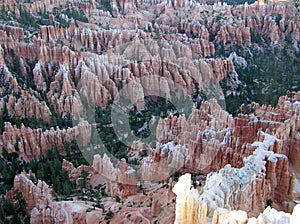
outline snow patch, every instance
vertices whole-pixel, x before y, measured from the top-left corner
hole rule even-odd
[[[300,109],[300,102],[298,101],[297,101],[292,104],[298,109]]]
[[[161,148],[162,154],[166,154],[166,153],[175,151],[175,146],[173,141],[171,141],[167,143],[162,145]]]
[[[248,67],[246,66],[248,65],[246,60],[244,59],[246,58],[241,57],[236,54],[236,52],[232,52],[229,56],[228,59],[234,62],[238,65],[244,68]]]
[[[213,172],[208,174],[205,185],[200,195],[198,200],[207,203],[208,207],[214,209],[218,207],[229,207],[229,198],[233,192],[241,192],[245,191],[251,182],[263,179],[265,175],[266,170],[266,166],[267,160],[272,162],[276,162],[278,158],[286,158],[286,156],[281,154],[277,154],[272,151],[269,151],[270,147],[272,147],[276,141],[280,141],[279,139],[272,135],[262,132],[261,133],[264,137],[263,143],[257,141],[252,144],[252,146],[257,147],[253,153],[253,154],[243,159],[245,166],[241,168],[235,168],[228,164],[223,168],[217,172]]]
[[[127,170],[127,171],[124,172],[129,175],[130,174],[134,173],[136,171],[132,168],[130,166]]]

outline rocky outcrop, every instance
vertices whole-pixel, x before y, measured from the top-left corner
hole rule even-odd
[[[299,170],[297,160],[299,141],[299,110],[298,105],[299,93],[294,93],[289,97],[280,97],[279,106],[274,108],[251,104],[257,115],[240,115],[234,118],[222,110],[218,104],[214,101],[203,103],[199,110],[193,109],[187,120],[184,116],[170,117],[159,120],[156,135],[158,142],[155,148],[148,150],[148,156],[143,159],[139,172],[140,178],[147,180],[162,180],[167,178],[176,171],[209,174],[200,197],[206,205],[209,213],[213,211],[218,207],[242,210],[246,211],[249,215],[257,215],[264,209],[267,200],[272,199],[276,209],[291,212],[294,196],[294,172],[297,177]],[[132,150],[141,152],[145,145],[135,143]],[[220,183],[210,182],[210,177]],[[210,175],[211,171],[218,171]],[[216,193],[210,193],[215,189]],[[187,200],[195,200],[191,198]]]
[[[176,214],[175,223],[211,223],[218,224],[230,222],[245,223],[262,223],[266,222],[271,223],[294,223],[298,216],[299,205],[296,205],[292,214],[282,212],[278,212],[278,211],[269,207],[266,208],[263,213],[259,214],[258,218],[247,218],[252,215],[248,215],[245,211],[239,210],[229,210],[222,207],[218,207],[211,210],[205,202],[201,200],[202,193],[192,187],[191,186],[191,174],[185,174],[179,178],[179,182],[174,185],[173,192],[177,195],[176,200]],[[222,196],[221,191],[210,194],[213,197],[218,197]],[[206,201],[209,203],[214,203],[214,201]],[[224,188],[222,189],[226,190],[229,188]],[[200,196],[200,200],[198,199]]]
[[[1,147],[5,147],[9,152],[13,152],[17,151],[20,157],[26,161],[30,161],[34,158],[39,158],[45,154],[49,149],[56,148],[61,151],[65,149],[65,143],[73,140],[77,140],[78,144],[85,145],[89,144],[91,136],[91,127],[87,121],[81,120],[78,125],[72,128],[64,129],[60,130],[58,127],[57,129],[51,128],[48,130],[44,131],[41,129],[32,129],[23,125],[19,128],[13,126],[8,122],[5,123],[5,129],[3,133],[0,137],[0,143]]]
[[[272,198],[275,202],[277,199],[279,203],[283,204],[283,201],[291,201],[293,188],[292,179],[288,171],[288,161],[286,156],[274,153],[274,149],[270,148],[278,141],[274,136],[264,134],[264,140],[261,142],[254,142],[252,146],[259,146],[250,156],[244,159],[244,167],[237,169],[227,165],[217,173],[208,175],[203,191],[199,197],[199,200],[207,203],[209,209],[213,210],[219,207],[244,210],[251,214],[257,215],[257,212],[262,211],[268,198]],[[216,192],[216,194],[212,194],[212,192]],[[235,194],[230,193],[235,192]]]
[[[225,45],[226,44],[230,43],[231,44],[245,45],[246,46],[251,44],[251,40],[250,29],[249,27],[245,27],[244,24],[239,24],[235,26],[225,25],[227,26],[221,26],[216,36],[216,40],[220,42]]]
[[[36,18],[42,17],[39,13],[53,12],[54,7],[62,13],[67,9],[80,8],[88,16],[89,23],[84,23],[70,18],[68,27],[63,28],[55,15],[49,15],[49,20],[53,25],[43,25],[36,28],[10,21],[0,27],[0,85],[0,111],[19,118],[43,119],[46,124],[51,126],[51,115],[63,118],[76,118],[80,125],[68,129],[50,128],[46,130],[29,128],[22,125],[19,129],[7,122],[4,132],[0,137],[0,147],[5,146],[9,152],[16,151],[26,161],[42,156],[54,146],[63,152],[66,142],[76,139],[80,145],[89,145],[91,136],[91,125],[79,117],[89,118],[86,109],[104,108],[113,100],[118,100],[124,93],[130,100],[129,105],[139,100],[138,110],[144,106],[144,96],[161,93],[167,99],[177,98],[176,84],[190,96],[204,89],[208,96],[222,95],[219,82],[227,76],[238,77],[231,58],[224,60],[222,51],[237,45],[258,49],[267,44],[281,48],[287,39],[293,43],[296,52],[300,41],[299,10],[291,4],[274,2],[271,6],[265,2],[235,6],[230,6],[225,3],[206,4],[208,1],[117,0],[111,1],[112,15],[98,8],[110,9],[98,1],[18,1],[5,0],[0,3],[0,9],[11,10],[18,19],[22,10],[26,9]],[[138,180],[164,181],[177,171],[206,174],[218,172],[210,175],[201,195],[203,202],[201,206],[197,204],[199,193],[194,191],[188,196],[186,209],[195,208],[198,219],[206,220],[208,212],[216,223],[245,219],[245,212],[235,212],[223,209],[242,209],[257,216],[263,209],[267,200],[272,199],[277,210],[291,210],[293,183],[292,172],[300,173],[299,156],[300,140],[299,123],[299,93],[290,93],[290,96],[281,97],[277,108],[254,104],[242,108],[242,113],[234,119],[214,100],[202,103],[201,107],[178,117],[173,115],[159,120],[156,135],[156,146],[136,142],[127,153],[139,152],[134,156],[140,166],[137,172],[123,160],[114,162],[106,155],[95,155],[93,167],[85,166],[73,167],[68,161],[63,161],[63,167],[68,170],[70,179],[78,182],[82,170],[89,171],[93,183],[98,177],[105,178],[107,192],[112,196],[126,197],[137,193]],[[32,223],[68,222],[75,217],[83,223],[84,209],[79,205],[72,207],[72,203],[54,203],[50,206],[38,205],[32,211]],[[154,199],[152,206],[154,216],[161,217],[166,205]],[[137,221],[139,217],[150,217],[150,208],[138,210],[131,222]],[[186,213],[183,219],[192,222],[197,218]],[[26,197],[30,202],[31,207],[39,200]],[[214,190],[215,198],[210,195],[210,190]],[[253,161],[259,162],[261,166],[253,165]],[[30,182],[26,183],[30,188],[35,189]],[[23,186],[23,191],[29,190]]]
[[[52,191],[47,184],[43,181],[38,180],[36,184],[35,184],[30,180],[30,176],[35,174],[28,174],[24,172],[19,175],[15,177],[14,181],[13,190],[7,194],[8,198],[12,200],[12,197],[9,195],[13,195],[13,191],[19,191],[26,202],[27,209],[30,210],[34,208],[37,204],[44,204],[46,207],[52,200]]]
[[[287,156],[289,161],[296,161],[297,155],[298,136],[299,130],[293,128],[298,127],[299,112],[296,106],[298,101],[291,98],[285,101],[277,110],[270,108],[266,111],[265,106],[257,106],[256,111],[256,115],[240,115],[234,119],[222,109],[216,102],[212,101],[202,104],[199,110],[193,109],[187,120],[184,116],[169,116],[168,118],[159,120],[156,133],[156,137],[159,143],[156,148],[149,151],[149,159],[145,159],[142,169],[146,170],[140,173],[146,174],[147,169],[154,170],[159,167],[163,174],[168,171],[163,171],[162,167],[167,167],[173,165],[179,169],[184,168],[186,171],[208,173],[212,171],[216,171],[223,167],[228,163],[236,167],[243,167],[243,158],[251,155],[255,148],[250,144],[261,137],[260,130],[269,133],[273,133],[277,138],[281,140],[274,148],[274,152],[283,154]],[[134,148],[139,147],[145,147],[136,145]],[[293,162],[294,166],[298,167],[295,162]],[[292,140],[294,145],[289,144]]]
[[[91,214],[88,214],[88,206],[82,203],[78,202],[70,201],[66,201],[54,202],[52,196],[52,190],[45,182],[38,180],[36,184],[30,180],[30,174],[22,173],[14,178],[14,183],[13,190],[7,192],[7,198],[13,202],[12,194],[16,191],[20,192],[23,198],[25,199],[27,207],[31,214],[30,223],[34,224],[59,223],[71,223],[75,222],[80,223],[95,223],[96,219],[99,223],[99,214],[101,218],[101,211],[96,211],[92,214],[97,216],[93,219],[94,222],[88,220],[92,220],[88,218]]]
[[[17,99],[16,97],[12,96],[8,96],[6,106],[8,114],[9,115],[13,117],[26,118],[33,118],[38,120],[42,120],[47,124],[51,124],[52,122],[51,116],[52,114],[49,108],[46,103],[45,101],[41,102],[31,93],[23,91],[21,91],[20,96],[21,97]]]
[[[298,133],[299,133],[298,126],[299,109],[297,107],[299,93],[294,93],[289,96],[281,97],[279,101],[280,106],[275,109],[270,107],[261,106],[254,104],[250,105],[255,109],[257,116],[262,116],[262,119],[253,115],[249,116],[241,115],[235,119],[231,124],[232,131],[227,141],[225,136],[224,140],[228,144],[235,148],[236,152],[245,154],[238,159],[235,155],[230,161],[228,159],[229,164],[236,164],[233,166],[242,167],[238,169],[228,165],[216,173],[208,175],[206,183],[200,194],[196,197],[199,202],[199,208],[195,205],[188,205],[188,207],[195,206],[194,212],[203,209],[207,209],[207,214],[215,217],[220,211],[223,215],[223,210],[219,211],[217,207],[233,209],[239,209],[247,211],[248,215],[257,215],[262,211],[265,206],[266,200],[272,199],[275,207],[291,212],[294,183],[292,175],[290,173],[297,166],[293,157],[297,157]],[[236,163],[239,159],[244,161],[243,167]],[[189,198],[196,193],[190,191],[187,201],[193,200]],[[256,135],[257,130],[264,130],[272,135],[260,132]],[[253,154],[244,159],[246,152],[253,152]],[[193,215],[185,215],[188,217],[193,217],[200,214],[196,213]],[[291,140],[297,147],[290,146]],[[256,138],[256,141],[250,146],[247,142],[253,142]],[[289,161],[291,162],[292,168],[289,168]],[[258,219],[262,220],[266,216],[262,216]],[[221,181],[218,184],[212,180]],[[225,217],[229,216],[226,210]],[[254,171],[253,175],[247,175]],[[244,151],[243,147],[249,149]],[[263,161],[258,163],[257,159]],[[173,192],[177,192],[176,187]],[[205,206],[201,207],[204,202]],[[226,176],[230,176],[227,180]],[[234,187],[236,183],[240,183]],[[291,128],[296,126],[296,129]],[[236,181],[234,176],[237,177]]]
[[[62,166],[62,168],[68,171],[69,179],[74,182],[78,182],[79,178],[81,178],[82,174],[82,171],[86,171],[89,175],[89,173],[94,173],[95,170],[90,166],[85,165],[81,165],[76,168],[74,166],[72,163],[67,161],[68,160],[63,159]]]
[[[151,170],[156,172],[153,172],[153,178],[157,179],[160,173],[168,175],[178,170],[187,171],[198,173],[208,173],[214,170],[218,170],[227,163],[233,163],[240,167],[243,156],[243,150],[239,156],[233,149],[229,148],[233,143],[231,141],[232,137],[232,130],[234,127],[234,120],[229,114],[222,110],[218,104],[214,100],[202,104],[199,110],[193,109],[187,120],[183,115],[178,117],[170,116],[165,119],[161,119],[158,123],[156,135],[158,142],[157,147],[149,152],[149,158],[145,158],[141,166],[141,175],[151,179]]]
[[[150,59],[139,63],[130,62],[126,60],[122,60],[115,65],[113,65],[111,60],[117,60],[114,55],[108,56],[95,56],[86,58],[89,54],[76,53],[67,48],[56,48],[50,49],[42,43],[36,42],[36,45],[19,45],[13,46],[14,51],[21,57],[28,58],[36,57],[38,61],[33,69],[34,83],[38,90],[46,92],[47,100],[52,104],[57,114],[64,117],[75,109],[77,114],[82,114],[83,107],[80,96],[92,101],[96,106],[105,107],[109,99],[115,98],[118,94],[118,85],[120,88],[120,82],[129,82],[142,76],[153,75],[162,76],[171,81],[179,84],[191,94],[194,90],[195,82],[198,82],[201,89],[205,88],[210,79],[217,83],[226,76],[234,72],[234,67],[232,62],[227,60],[214,59],[205,60],[201,59],[192,63],[190,62],[177,65],[177,59],[171,45],[166,45],[168,50],[161,49],[157,46],[162,58],[170,58],[170,53],[174,59],[173,63],[153,57],[155,52],[149,52],[150,43],[144,42],[140,42],[139,50],[140,52],[141,46],[145,46],[145,57]],[[127,58],[136,57],[138,43],[131,42],[125,50],[124,53]],[[44,75],[45,71],[51,74],[52,79],[49,85],[49,78]],[[5,54],[9,52],[10,47],[6,45],[3,46]],[[179,49],[176,53],[184,55],[184,51]],[[169,83],[169,89],[172,90],[172,83]],[[46,64],[45,61],[51,61],[51,64]],[[149,83],[144,83],[153,85],[150,78]],[[159,86],[152,87],[159,89]],[[124,68],[119,68],[121,64]],[[82,38],[85,40],[90,38]],[[197,71],[202,75],[198,75]],[[191,73],[190,77],[187,73]]]
[[[107,184],[106,189],[107,193],[112,196],[117,196],[125,197],[136,194],[137,190],[136,171],[132,168],[128,166],[125,159],[121,159],[121,160],[115,167],[109,158],[105,153],[102,158],[99,154],[94,156],[93,167],[97,172],[105,177],[107,181],[106,184]]]
[[[52,13],[54,7],[66,6],[70,2],[63,0],[64,1],[52,0],[48,0],[42,1],[38,0],[36,1],[32,1],[28,2],[28,1],[23,0],[18,2],[19,3],[18,6],[23,10],[25,10],[31,13],[45,12]],[[1,9],[3,4],[4,5],[4,9],[16,12],[18,16],[20,12],[16,6],[16,2],[14,1],[9,0],[5,0],[0,3],[0,5]]]
[[[300,132],[299,127],[299,107],[300,97],[299,92],[288,92],[286,96],[280,97],[278,101],[278,106],[275,108],[268,106],[264,105],[260,106],[254,103],[248,106],[253,110],[254,110],[257,117],[264,121],[264,125],[265,131],[268,127],[268,129],[273,131],[273,133],[276,133],[276,137],[282,140],[281,142],[282,144],[278,147],[277,151],[286,155],[294,168],[298,174],[300,169],[298,164],[296,161],[298,158],[299,147],[300,141],[298,136]]]
[[[0,30],[3,31],[3,35],[7,35],[7,38],[11,37],[13,39],[19,41],[23,41],[24,39],[24,30],[20,27],[11,26],[5,25],[0,25]]]
[[[130,0],[113,0],[111,3],[112,11],[113,9],[114,14],[123,13],[127,13],[131,11],[129,10],[134,10],[136,8],[135,3],[134,1]]]

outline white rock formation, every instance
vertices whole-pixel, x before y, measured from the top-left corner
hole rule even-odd
[[[196,199],[200,196],[201,198],[201,192],[191,187],[191,174],[187,173],[179,178],[178,182],[174,185],[173,192],[177,195],[176,200],[176,215],[174,224],[197,223],[205,224],[209,223],[218,224],[230,223],[249,224],[294,224],[299,223],[300,219],[300,204],[295,206],[292,214],[287,213],[273,209],[274,208],[267,207],[257,218],[253,217],[248,219],[248,214],[244,211],[238,210],[233,210],[231,211],[227,209],[219,207],[213,210],[213,216],[208,218],[208,214],[207,205],[205,202],[200,202]],[[214,195],[214,192],[211,192],[211,195]]]

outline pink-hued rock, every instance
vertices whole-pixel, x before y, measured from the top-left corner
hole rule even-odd
[[[15,176],[13,189],[7,193],[7,198],[13,202],[13,195],[15,191],[19,191],[26,202],[27,209],[31,214],[31,219],[30,223],[35,224],[41,223],[45,224],[50,223],[80,223],[93,224],[92,220],[99,222],[101,220],[101,216],[102,212],[98,209],[93,212],[94,219],[87,218],[91,215],[88,210],[89,206],[81,202],[68,201],[64,201],[54,202],[52,196],[52,190],[45,182],[38,180],[36,184],[35,184],[29,179],[31,174],[21,173],[22,174]]]
[[[64,129],[60,130],[58,127],[57,129],[51,128],[48,130],[43,131],[42,129],[32,129],[23,125],[19,128],[13,126],[8,122],[5,123],[5,129],[3,133],[0,137],[0,147],[6,147],[8,152],[13,152],[17,151],[20,157],[26,161],[30,161],[34,158],[39,158],[44,155],[45,155],[47,151],[56,147],[59,151],[63,151],[65,148],[65,143],[74,140],[78,140],[78,143],[82,145],[86,145],[90,143],[91,133],[91,127],[87,121],[81,120],[78,125],[72,128]]]
[[[230,208],[244,210],[250,215],[258,215],[265,206],[267,200],[272,198],[275,208],[291,212],[291,205],[294,198],[294,178],[291,171],[299,173],[298,155],[299,143],[299,93],[293,93],[290,98],[280,97],[278,109],[270,108],[266,109],[262,106],[252,104],[251,107],[255,106],[256,115],[243,115],[233,118],[220,107],[216,102],[212,101],[202,104],[199,110],[194,109],[187,120],[184,116],[170,116],[159,121],[156,134],[158,142],[156,148],[148,150],[148,157],[141,162],[141,167],[138,172],[141,178],[147,180],[163,180],[176,171],[208,174],[213,171],[217,171],[229,164],[233,167],[242,169],[247,164],[245,158],[257,153],[256,146],[265,144],[269,142],[267,135],[277,140],[271,145],[265,146],[269,152],[281,155],[275,160],[271,158],[265,162],[265,174],[261,177],[262,181],[249,182],[242,196],[238,194],[229,200]],[[143,144],[135,143],[133,151],[142,151]],[[227,207],[224,203],[220,207]]]
[[[94,174],[95,172],[95,170],[90,166],[85,165],[81,165],[76,168],[73,165],[73,164],[64,159],[63,158],[62,168],[68,171],[69,179],[76,182],[81,176],[82,175],[82,171],[86,171],[89,174]]]
[[[52,123],[51,116],[52,114],[49,108],[45,102],[41,102],[33,95],[29,92],[21,91],[21,96],[18,100],[16,97],[10,95],[7,100],[6,107],[9,115],[12,116],[23,118],[33,118],[43,120],[45,123],[50,124]]]
[[[12,199],[11,194],[15,191],[19,191],[26,202],[27,209],[31,210],[32,209],[38,204],[42,204],[46,205],[52,202],[52,191],[48,185],[43,181],[38,180],[36,184],[35,184],[29,179],[31,174],[27,174],[24,172],[19,175],[16,176],[14,180],[13,190],[7,194],[8,198]]]
[[[106,183],[107,185],[106,190],[109,195],[114,196],[129,197],[127,196],[133,195],[137,193],[137,189],[136,172],[133,168],[129,167],[124,158],[115,167],[108,156],[105,153],[102,158],[100,155],[94,155],[93,166],[94,170],[106,178]]]

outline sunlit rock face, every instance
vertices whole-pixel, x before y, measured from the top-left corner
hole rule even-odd
[[[184,116],[175,117],[171,116],[165,119],[161,119],[158,124],[156,135],[157,139],[160,143],[153,153],[153,157],[154,161],[159,162],[167,158],[171,161],[175,159],[186,157],[185,168],[187,170],[207,173],[214,170],[217,170],[229,163],[240,168],[243,163],[243,158],[253,152],[255,148],[250,144],[258,138],[259,129],[266,130],[272,130],[279,127],[281,124],[271,121],[260,121],[255,116],[241,115],[234,119],[227,113],[214,101],[202,104],[199,110],[193,109],[187,120]],[[176,154],[180,153],[178,156],[170,157],[173,153]],[[180,165],[180,160],[173,163]],[[281,144],[278,148],[282,149]],[[283,139],[285,137],[279,134]],[[291,120],[292,124],[295,121]]]
[[[268,207],[261,213],[259,214],[257,218],[251,216],[246,211],[240,210],[233,210],[224,208],[223,209],[224,205],[219,204],[221,207],[210,208],[211,201],[207,200],[208,201],[203,200],[203,191],[199,191],[195,189],[191,186],[191,174],[185,174],[179,178],[179,182],[174,185],[173,192],[177,195],[176,200],[176,214],[175,223],[215,223],[213,224],[232,223],[263,223],[295,223],[299,215],[297,211],[298,211],[300,206],[296,205],[293,210],[292,214],[280,211],[280,212],[275,209]],[[228,190],[230,188],[221,187],[217,184],[213,191],[212,189],[210,197],[214,197],[222,195],[221,193],[222,191],[224,196],[225,194],[224,190]],[[233,191],[229,194],[239,194]],[[208,177],[208,181],[210,181],[209,179],[213,177]],[[232,197],[229,195],[225,195],[227,196]]]
[[[280,191],[284,190],[283,194],[287,197],[292,197],[292,190],[286,192],[286,189],[292,189],[291,180],[292,180],[288,171],[288,161],[286,156],[281,154],[277,154],[271,149],[277,140],[276,137],[267,134],[263,134],[265,139],[261,142],[254,142],[253,145],[257,147],[253,154],[244,159],[244,166],[238,169],[227,165],[219,171],[208,175],[203,191],[199,198],[199,200],[207,203],[209,209],[215,210],[218,207],[222,207],[232,209],[238,209],[247,211],[251,215],[260,211],[264,208],[266,200],[271,197],[276,200],[276,195],[275,191]],[[283,198],[279,198],[279,200],[284,200]],[[283,189],[282,186],[286,186]]]

